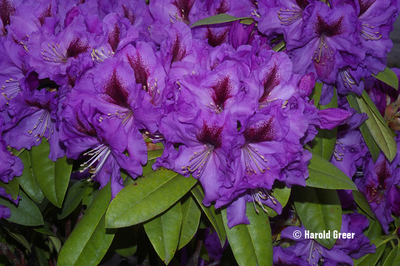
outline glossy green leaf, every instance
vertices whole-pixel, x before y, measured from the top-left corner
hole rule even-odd
[[[148,151],[148,161],[154,160],[162,155],[163,151],[163,149],[158,149],[160,150]]]
[[[369,226],[365,233],[365,234],[371,242],[372,241],[379,238],[382,234],[382,228],[379,222],[380,221],[369,219]]]
[[[265,266],[272,265],[272,259],[273,255],[272,250],[272,245],[271,230],[268,215],[264,212],[260,212],[257,214],[252,203],[247,203],[246,210],[246,214],[250,222],[250,225],[240,224],[229,229],[227,225],[227,213],[225,208],[222,211],[223,220],[229,243],[231,247],[236,260],[239,265],[261,265]]]
[[[18,198],[17,197],[19,192],[19,184],[18,179],[14,178],[14,179],[7,183],[0,181],[0,187],[3,187],[5,190],[7,194],[11,195],[14,200]]]
[[[377,248],[375,253],[371,253],[364,256],[357,260],[353,259],[354,263],[354,266],[372,266],[376,265],[376,264],[382,255],[385,249],[385,245],[382,245],[378,248]]]
[[[333,130],[320,129],[319,128],[318,133],[312,142],[312,145],[313,153],[320,155],[320,156],[329,161],[333,153],[336,144],[337,128],[336,126]],[[318,109],[320,110],[324,110],[330,108],[337,108],[338,106],[338,102],[336,90],[334,87],[334,93],[330,103],[326,105],[318,105]]]
[[[387,67],[384,70],[380,72],[376,75],[371,74],[373,76],[386,84],[398,90],[399,82],[397,75],[393,72],[394,71]]]
[[[382,116],[368,95],[366,91],[363,91],[362,97],[360,98],[357,97],[356,99],[361,111],[367,114],[369,118],[365,122],[372,136],[377,144],[390,162],[392,162],[396,154],[397,150],[397,144],[391,132]]]
[[[383,266],[387,266],[400,265],[400,257],[399,246],[397,246],[393,248],[385,260]],[[396,256],[398,260],[396,262]]]
[[[363,138],[370,152],[374,162],[376,162],[377,159],[380,153],[380,149],[370,132],[365,122],[361,124],[359,128],[363,136]],[[347,95],[347,99],[349,103],[350,107],[354,108],[357,112],[361,113],[361,111],[356,98],[355,94],[351,92]]]
[[[237,17],[233,16],[223,13],[221,13],[198,21],[192,24],[191,28],[198,26],[205,25],[222,24],[220,23],[232,22],[234,21],[246,19],[248,17]]]
[[[310,187],[329,189],[340,189],[357,190],[357,188],[353,181],[345,174],[342,171],[325,159],[318,155],[313,153],[313,156],[308,166],[309,176],[306,180],[306,185]]]
[[[321,233],[325,230],[326,232],[330,231],[331,235],[335,229],[340,233],[342,220],[342,212],[340,200],[336,191],[337,190],[330,190],[307,187],[298,187],[298,186],[293,189],[293,195],[296,211],[305,228],[311,232]],[[332,248],[335,243],[336,239],[330,238],[332,239],[316,239],[317,242],[329,249]]]
[[[220,211],[215,209],[214,205],[210,205],[209,207],[206,207],[202,202],[204,198],[204,194],[203,189],[202,189],[200,184],[196,185],[191,191],[192,195],[193,195],[201,208],[211,223],[218,235],[221,245],[222,246],[224,246],[226,238],[226,233],[224,227],[224,223]]]
[[[255,21],[254,19],[249,17],[250,18],[245,18],[240,20],[240,23],[246,25],[250,25],[256,22]]]
[[[3,205],[7,207],[11,210],[11,217],[7,219],[8,221],[23,225],[30,226],[36,226],[43,225],[44,223],[42,215],[38,208],[23,191],[20,191],[20,198],[18,206],[5,199],[0,198],[0,205]]]
[[[181,207],[182,213],[182,225],[180,234],[178,250],[184,247],[193,237],[197,231],[199,224],[201,215],[201,211],[195,200],[194,200],[192,196],[188,196],[183,202]]]
[[[32,147],[31,153],[32,165],[33,172],[41,189],[50,202],[56,206],[61,208],[68,185],[71,173],[72,168],[72,164],[68,164],[66,156],[57,160],[55,163],[48,158],[50,150],[49,142],[43,140],[40,146]]]
[[[25,150],[19,155],[19,156],[21,160],[24,165],[24,169],[22,175],[16,179],[18,179],[20,185],[24,190],[28,196],[36,202],[40,203],[44,199],[44,195],[38,184],[33,172],[32,167],[32,158],[31,151]]]
[[[370,207],[368,202],[364,196],[358,191],[352,191],[353,196],[356,203],[368,216],[373,217],[375,216],[373,215]]]
[[[275,188],[273,191],[272,195],[275,199],[278,202],[282,205],[282,209],[285,207],[289,199],[291,192],[291,188],[283,187],[281,188]],[[268,216],[270,217],[274,217],[278,214],[273,209],[267,206],[264,206],[264,207],[268,212]]]
[[[83,217],[76,226],[62,248],[59,256],[57,265],[60,266],[80,265],[84,266],[93,265],[98,265],[106,253],[113,240],[115,231],[106,230],[105,225],[105,213],[111,199],[111,194],[110,185],[109,183],[99,191]]]
[[[321,96],[322,88],[323,84],[316,81],[314,89],[311,95],[310,96],[310,100],[314,100],[314,104],[316,107],[320,104],[319,103]]]
[[[111,203],[106,215],[106,226],[109,228],[115,228],[131,226],[148,220],[166,210],[187,193],[194,185],[198,181],[191,177],[187,178],[172,171],[160,168],[139,179],[122,189],[116,196]]]
[[[69,189],[68,190],[65,199],[61,212],[58,216],[57,215],[58,219],[63,219],[73,212],[77,206],[78,206],[85,194],[90,184],[91,183],[86,180],[81,180],[77,182]]]
[[[144,228],[148,237],[154,248],[157,253],[164,263],[167,264],[171,261],[177,249],[179,240],[179,233],[181,228],[182,216],[181,208],[181,204],[178,200],[178,202],[165,212],[158,216],[144,223]]]

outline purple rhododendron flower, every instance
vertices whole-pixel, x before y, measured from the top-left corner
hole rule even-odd
[[[305,233],[306,229],[303,227],[291,226],[284,229],[281,233],[281,238],[291,239],[297,242],[297,243],[282,250],[287,254],[294,253],[309,265],[316,265],[322,261],[328,265],[346,264],[353,265],[353,261],[352,258],[359,258],[369,253],[373,253],[375,249],[375,245],[370,245],[369,239],[362,233],[365,228],[368,227],[368,222],[367,218],[359,214],[353,213],[351,214],[342,215],[342,225],[340,233],[354,233],[353,238],[337,239],[335,245],[330,249],[325,248],[313,239],[309,239],[305,238]],[[295,238],[294,234],[295,230],[301,233],[300,238]]]
[[[381,152],[375,164],[370,156],[370,154],[366,159],[363,168],[364,176],[355,179],[355,182],[360,191],[364,194],[377,218],[387,235],[389,232],[389,225],[393,220],[391,214],[391,210],[397,213],[399,212],[398,201],[397,197],[400,193],[400,189],[396,186],[399,184],[400,176],[399,167],[398,169],[396,159],[390,164]]]

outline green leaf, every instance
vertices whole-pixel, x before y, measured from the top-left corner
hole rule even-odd
[[[329,161],[333,153],[336,144],[337,128],[336,126],[333,130],[319,129],[317,135],[312,142],[312,146],[313,152],[319,155],[325,159]],[[318,105],[318,109],[320,110],[324,110],[330,108],[336,108],[338,107],[338,103],[336,90],[334,87],[334,94],[332,98],[331,102],[326,105]]]
[[[274,188],[272,195],[276,200],[277,201],[282,205],[282,209],[285,207],[289,199],[291,192],[291,188],[283,187],[281,188]],[[269,218],[270,217],[274,217],[277,215],[279,215],[273,209],[267,206],[264,206],[265,209],[267,209]]]
[[[314,100],[314,105],[317,107],[319,104],[320,99],[321,95],[322,89],[323,84],[318,82],[316,82],[315,85],[314,89],[311,95],[310,96],[310,100]]]
[[[195,198],[201,208],[208,218],[218,235],[220,240],[221,246],[224,246],[226,238],[226,233],[224,227],[224,223],[220,211],[215,209],[214,205],[210,205],[209,207],[206,207],[202,202],[204,198],[204,194],[203,189],[202,189],[200,184],[196,185],[191,191],[192,194]]]
[[[246,25],[250,25],[256,22],[255,21],[253,18],[249,17],[250,18],[245,18],[240,20],[240,23]]]
[[[325,159],[318,155],[313,153],[313,156],[308,166],[309,176],[306,180],[306,185],[310,187],[330,189],[340,189],[357,190],[356,186],[350,178],[339,169],[335,166]]]
[[[47,266],[49,265],[48,261],[46,257],[46,254],[44,250],[35,246],[36,259],[37,257],[38,259],[38,261],[40,266]]]
[[[8,233],[8,234],[23,246],[30,252],[31,252],[31,248],[29,243],[25,237],[20,233],[13,228],[12,227],[8,228],[7,227],[3,227]]]
[[[56,206],[61,208],[68,185],[72,168],[72,164],[68,164],[66,156],[59,158],[55,163],[48,158],[50,150],[49,142],[43,140],[40,146],[32,147],[31,153],[32,159],[32,164],[33,172],[41,189],[50,202]]]
[[[90,184],[91,183],[86,180],[80,180],[71,187],[67,192],[61,213],[57,216],[59,220],[63,219],[73,212],[77,206],[78,206],[85,194]]]
[[[363,91],[362,97],[360,98],[357,97],[356,99],[361,111],[367,114],[369,118],[365,122],[372,136],[388,160],[392,162],[396,154],[397,150],[397,144],[391,132],[382,116],[368,95],[366,91]]]
[[[365,234],[368,238],[371,242],[372,241],[379,238],[381,236],[382,232],[382,228],[379,222],[376,220],[369,219],[369,227],[366,231]]]
[[[167,264],[171,261],[177,249],[179,240],[179,234],[181,227],[182,217],[181,208],[181,204],[178,200],[178,202],[165,212],[158,216],[144,223],[144,228],[155,250],[164,263]]]
[[[110,183],[109,183],[100,190],[83,217],[76,226],[62,248],[59,256],[57,265],[61,266],[80,265],[86,266],[91,265],[98,265],[106,253],[114,237],[114,232],[105,229],[105,213],[111,199],[111,194]]]
[[[236,260],[239,265],[261,265],[265,266],[272,265],[272,259],[273,255],[272,250],[272,245],[271,230],[268,215],[264,212],[260,212],[257,214],[252,203],[247,203],[246,210],[246,214],[250,222],[250,225],[240,224],[229,229],[227,225],[227,213],[225,208],[222,211],[223,220],[229,243],[231,247]]]
[[[17,197],[19,192],[19,184],[18,179],[14,178],[14,179],[8,182],[9,183],[5,183],[1,181],[0,182],[0,187],[3,187],[5,190],[7,194],[11,195],[14,200],[18,198]]]
[[[387,266],[400,265],[400,260],[396,261],[396,264],[395,262],[396,256],[399,260],[400,259],[399,246],[397,246],[393,248],[386,259],[383,265],[383,266]]]
[[[353,259],[354,263],[354,266],[375,266],[378,261],[383,253],[385,249],[385,245],[382,245],[378,248],[377,248],[375,253],[371,253],[364,256],[359,259]]]
[[[148,161],[154,160],[162,155],[164,149],[160,149],[158,150],[148,151]]]
[[[340,200],[336,191],[332,190],[320,189],[308,187],[302,187],[296,186],[293,190],[293,195],[296,211],[305,228],[311,232],[321,233],[325,230],[326,232],[330,231],[332,233],[335,229],[340,233],[342,220],[342,212]],[[337,240],[332,238],[330,239],[316,239],[317,242],[329,249],[332,248],[336,241]]]
[[[31,226],[38,226],[44,224],[43,218],[41,213],[37,206],[29,198],[23,191],[20,191],[20,198],[18,206],[11,202],[5,199],[0,198],[0,205],[3,205],[7,207],[11,210],[11,217],[6,220],[22,225]]]
[[[35,231],[40,233],[46,235],[53,245],[57,252],[57,254],[60,250],[62,245],[60,239],[49,229],[45,227],[41,227],[43,228],[34,228]]]
[[[380,149],[370,132],[365,122],[361,124],[359,128],[363,136],[365,142],[370,152],[374,162],[376,162],[377,159],[380,153]],[[361,113],[361,111],[356,98],[355,94],[351,92],[347,95],[347,99],[349,103],[350,107],[354,108],[357,112]]]
[[[24,190],[28,196],[36,202],[40,203],[44,199],[44,195],[38,184],[33,172],[32,165],[32,158],[31,151],[25,150],[24,150],[19,156],[21,160],[24,165],[24,169],[22,175],[16,179],[18,179],[20,185]]]
[[[122,189],[116,196],[111,203],[106,215],[106,227],[113,228],[125,227],[140,223],[150,219],[154,217],[167,209],[171,206],[189,191],[197,181],[191,177],[187,178],[172,171],[160,168],[145,176],[137,179],[134,183]]]
[[[113,241],[112,246],[116,252],[120,255],[125,257],[129,257],[135,254],[137,250],[138,245],[137,236],[137,228],[135,225],[134,227],[118,228]]]
[[[364,196],[358,191],[352,191],[353,196],[356,203],[366,214],[372,218],[375,216],[373,215],[370,207],[368,202]]]
[[[191,28],[198,26],[205,25],[221,24],[222,23],[231,22],[239,20],[247,19],[247,17],[235,17],[224,13],[220,13],[222,14],[215,15],[198,21],[192,24]]]
[[[399,81],[397,76],[390,68],[386,67],[384,71],[379,72],[376,76],[372,74],[372,76],[373,76],[386,84],[398,90]]]
[[[190,195],[183,203],[181,207],[182,213],[182,225],[180,234],[178,250],[184,247],[193,237],[197,231],[199,224],[201,215],[201,211],[195,200]]]

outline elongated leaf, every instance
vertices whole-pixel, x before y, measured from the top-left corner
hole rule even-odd
[[[12,227],[8,228],[7,227],[3,227],[8,233],[9,235],[17,241],[23,246],[30,252],[31,252],[31,248],[29,243],[24,236],[13,228]]]
[[[107,227],[112,228],[126,227],[146,221],[166,210],[189,191],[197,181],[191,177],[187,178],[172,171],[161,168],[141,178],[138,178],[134,183],[124,188],[119,192],[111,203],[106,215],[106,223]]]
[[[383,265],[384,266],[389,266],[398,265],[400,264],[400,260],[399,260],[395,263],[396,256],[400,259],[400,256],[397,256],[399,252],[398,250],[399,246],[396,246],[396,247],[392,249],[385,261]]]
[[[373,215],[370,207],[367,200],[366,199],[359,191],[352,191],[353,196],[356,203],[366,214],[372,218],[375,216]]]
[[[256,22],[255,21],[254,19],[249,17],[250,18],[245,18],[240,20],[240,23],[246,25],[250,25]]]
[[[340,232],[342,220],[342,212],[340,200],[335,190],[318,189],[309,187],[296,187],[293,190],[293,195],[296,211],[305,228],[311,232],[321,233],[325,230],[326,232],[330,231],[331,235],[335,229]],[[330,239],[316,239],[317,242],[329,249],[332,248],[336,241],[337,240],[332,238]]]
[[[181,228],[182,216],[181,208],[181,204],[178,200],[178,202],[165,212],[158,216],[144,223],[144,228],[154,248],[159,256],[165,264],[169,263],[173,257],[177,249],[179,240],[179,233]]]
[[[24,165],[24,169],[22,174],[19,178],[18,176],[19,183],[29,197],[34,200],[34,201],[39,203],[43,201],[44,195],[37,182],[32,169],[32,160],[31,151],[25,150],[19,155],[19,156],[21,160]]]
[[[239,20],[247,19],[247,17],[240,17],[240,18],[232,16],[227,14],[222,13],[220,14],[203,19],[196,22],[192,24],[191,28],[198,26],[205,25],[221,24],[222,23],[231,22]]]
[[[180,234],[178,250],[184,247],[193,237],[197,231],[199,224],[201,215],[201,211],[195,200],[194,200],[192,196],[189,196],[183,203],[181,207],[182,213],[182,225]]]
[[[220,242],[222,247],[223,246],[224,246],[226,238],[226,233],[224,227],[224,223],[220,211],[217,211],[213,205],[212,205],[208,207],[204,206],[202,202],[204,198],[204,193],[202,189],[200,184],[199,184],[191,190],[192,195],[193,195],[201,208],[213,226],[219,237]]]
[[[342,189],[357,190],[357,188],[353,181],[345,174],[339,169],[328,161],[318,155],[313,153],[313,156],[308,166],[309,176],[306,180],[306,185],[310,187],[322,188],[329,189]]]
[[[80,180],[71,187],[68,191],[63,205],[62,210],[60,215],[58,215],[58,219],[63,219],[66,217],[75,210],[75,209],[79,204],[84,196],[90,184],[87,180]]]
[[[7,219],[8,221],[23,225],[30,226],[36,226],[43,225],[44,223],[42,215],[38,208],[23,191],[20,191],[20,198],[18,206],[5,199],[0,198],[0,205],[4,205],[11,210],[11,217]]]
[[[354,266],[372,266],[376,265],[376,264],[382,255],[385,249],[385,245],[381,245],[376,251],[375,253],[371,253],[364,256],[359,259],[355,260],[353,260],[354,262]]]
[[[387,66],[384,71],[379,72],[376,76],[372,74],[372,76],[373,76],[386,84],[398,90],[399,82],[397,75],[389,68]]]
[[[226,209],[222,210],[222,215],[224,220],[224,224],[229,243],[231,247],[236,260],[239,265],[266,265],[264,266],[272,265],[272,245],[271,230],[268,215],[263,212],[256,213],[252,204],[253,203],[247,203],[246,210],[246,214],[249,219],[250,223],[249,225],[241,224],[237,225],[230,229],[227,227],[227,216]]]
[[[364,121],[359,128],[363,136],[365,142],[370,152],[374,162],[376,162],[380,152],[380,149],[370,132],[365,122]],[[361,113],[361,111],[356,98],[355,94],[351,92],[351,93],[348,94],[347,99],[349,103],[349,105],[353,108],[358,112]]]
[[[18,179],[14,178],[14,179],[7,183],[1,182],[0,180],[0,187],[2,187],[5,189],[6,193],[11,195],[14,200],[18,198],[17,197],[19,192],[19,184]]]
[[[33,172],[41,189],[46,197],[48,198],[51,203],[60,208],[61,208],[68,185],[72,168],[72,164],[68,164],[66,156],[57,160],[56,162],[51,161],[48,157],[50,151],[50,147],[48,142],[43,140],[41,145],[32,148],[31,152],[32,158],[32,164]]]
[[[114,232],[106,231],[105,224],[105,213],[111,199],[111,195],[110,184],[108,184],[100,190],[83,217],[76,226],[62,248],[60,252],[57,265],[61,266],[80,265],[84,266],[93,265],[98,265],[110,246],[114,237]]]
[[[388,160],[392,162],[396,154],[397,150],[397,144],[391,132],[382,116],[366,92],[364,91],[361,98],[356,98],[361,111],[367,114],[369,118],[365,122],[372,136]]]
[[[319,103],[321,96],[322,88],[323,84],[318,82],[316,82],[315,85],[314,89],[311,95],[310,94],[310,99],[313,100],[314,100],[314,104],[316,107],[320,104]]]
[[[319,129],[317,135],[312,142],[312,146],[313,152],[319,155],[325,159],[329,161],[333,153],[336,144],[337,128],[336,126],[333,130],[331,130]],[[338,106],[338,102],[336,90],[334,87],[334,93],[330,103],[326,105],[318,105],[318,109],[320,110],[324,110],[330,108],[337,108]]]
[[[275,188],[272,195],[282,206],[283,209],[286,205],[289,199],[291,192],[291,188],[284,187],[282,188]],[[269,217],[274,217],[278,214],[273,209],[267,206],[264,206],[264,208],[266,208],[268,212]]]

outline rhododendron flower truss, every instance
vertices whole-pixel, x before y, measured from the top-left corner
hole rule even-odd
[[[219,198],[218,190],[225,178],[227,163],[227,158],[231,148],[234,135],[237,134],[236,123],[225,112],[218,115],[200,111],[193,117],[191,114],[186,116],[175,113],[171,113],[161,120],[160,129],[166,140],[165,149],[163,154],[156,162],[153,167],[154,168],[162,166],[186,176],[191,175],[200,181],[205,191],[205,197],[203,203],[208,206],[213,201]],[[178,150],[174,148],[179,146]]]
[[[142,169],[141,164],[145,164],[147,157],[146,146],[142,136],[135,126],[128,128],[123,126],[120,118],[114,116],[106,117],[102,114],[92,102],[86,103],[78,99],[79,100],[71,100],[64,112],[65,119],[60,137],[67,149],[67,156],[76,159],[81,158],[84,162],[81,166],[84,171],[88,171],[91,175],[91,179],[99,182],[102,187],[111,181],[111,189],[113,198],[123,187],[120,171],[121,167],[133,178],[142,174]]]

